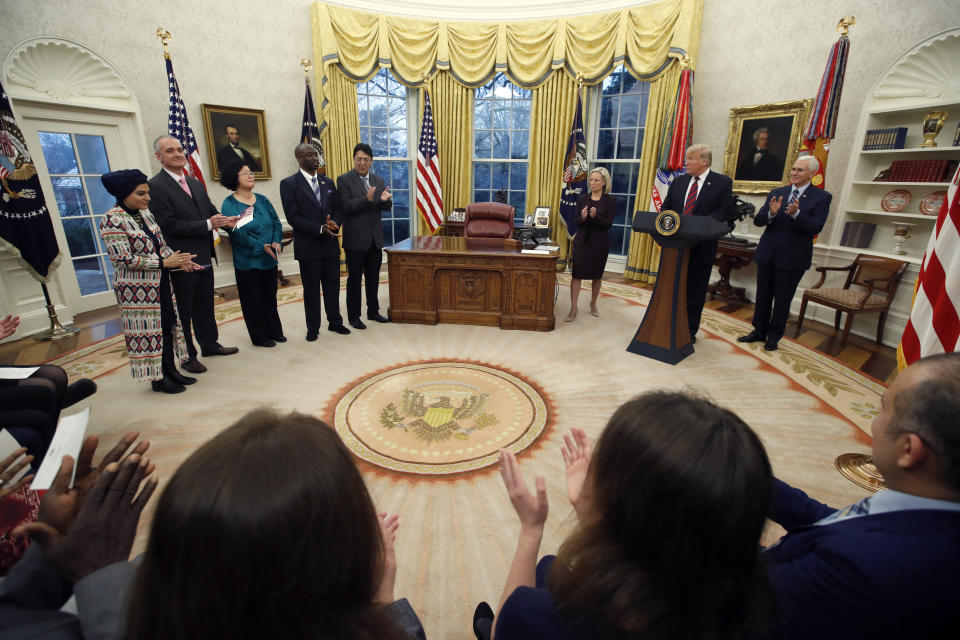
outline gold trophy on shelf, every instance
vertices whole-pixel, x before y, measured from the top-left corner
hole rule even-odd
[[[943,127],[948,116],[948,112],[941,110],[928,113],[925,117],[923,123],[922,133],[925,140],[917,146],[922,147],[934,147],[938,146],[934,140],[940,132]]]

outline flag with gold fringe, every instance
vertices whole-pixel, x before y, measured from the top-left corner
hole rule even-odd
[[[564,158],[561,194],[559,209],[559,219],[565,224],[568,237],[572,239],[576,234],[579,228],[579,215],[575,208],[578,198],[586,192],[588,166],[583,125],[581,98],[578,90],[575,112],[569,140]]]
[[[685,152],[692,136],[692,115],[691,111],[694,71],[686,67],[681,73],[673,109],[665,120],[662,129],[660,154],[651,197],[650,210],[659,212],[670,184],[676,176],[681,175],[685,172],[684,163]]]
[[[844,82],[845,72],[849,51],[849,39],[844,31],[831,49],[823,76],[802,137],[800,155],[813,155],[819,162],[819,169],[811,179],[812,184],[820,189],[825,189],[825,174],[830,141],[835,135],[838,110]]]
[[[320,138],[320,131],[310,90],[309,81],[305,79],[306,88],[303,120],[300,138],[301,143],[311,144],[318,151],[320,163],[318,169],[318,175],[326,175],[325,161],[325,157]]]

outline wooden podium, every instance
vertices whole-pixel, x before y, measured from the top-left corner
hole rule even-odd
[[[658,212],[635,212],[632,224],[633,231],[650,234],[662,250],[657,279],[651,300],[640,326],[626,351],[671,364],[676,364],[694,352],[689,330],[686,306],[686,287],[689,255],[688,248],[696,243],[716,239],[728,233],[730,229],[727,223],[705,216],[683,216],[671,211]]]

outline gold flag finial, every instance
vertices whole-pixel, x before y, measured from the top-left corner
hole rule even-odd
[[[685,54],[680,58],[681,69],[685,69],[690,67],[691,63],[690,57]]]
[[[856,21],[855,16],[845,16],[844,18],[840,19],[837,25],[837,31],[839,31],[842,37],[846,37],[848,33],[851,26],[855,25]]]
[[[305,74],[309,75],[310,70],[312,69],[313,63],[306,58],[301,58],[300,65],[303,69]]]
[[[165,56],[169,56],[168,48],[168,44],[172,41],[172,36],[169,31],[164,30],[161,26],[157,28],[156,35],[161,41],[163,46]]]
[[[584,76],[582,72],[578,72],[576,77],[577,85],[578,90],[581,89],[584,81]]]

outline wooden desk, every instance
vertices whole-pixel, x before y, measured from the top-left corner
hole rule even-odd
[[[732,270],[741,268],[748,265],[752,261],[757,244],[752,242],[746,243],[727,242],[721,239],[718,244],[717,255],[714,262],[718,267],[720,279],[708,286],[708,293],[740,301],[748,304],[752,302],[745,295],[745,289],[741,287],[733,287],[730,282],[730,277]]]
[[[520,247],[506,247],[504,239],[492,239],[425,236],[410,238],[387,249],[390,305],[388,315],[392,322],[428,324],[446,323],[497,326],[503,329],[550,331],[555,327],[554,306],[557,255],[537,255],[520,253]]]

